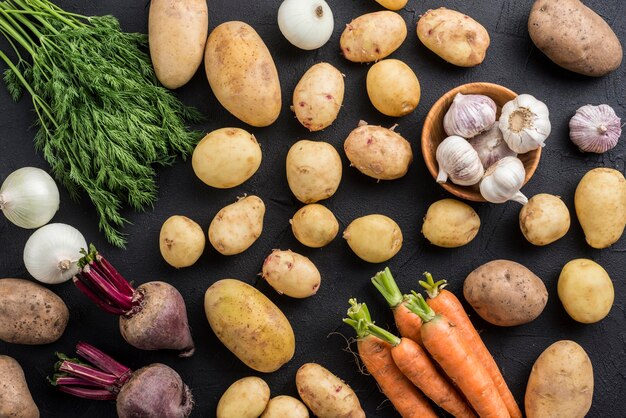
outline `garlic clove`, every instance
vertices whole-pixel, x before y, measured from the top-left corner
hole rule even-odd
[[[489,202],[494,203],[503,203],[509,200],[512,200],[523,204],[527,203],[527,199],[520,191],[525,178],[525,169],[523,163],[518,158],[509,156],[501,159],[489,167],[480,183],[479,187],[481,195]]]
[[[543,146],[545,141],[551,132],[551,124],[549,118],[549,111],[546,105],[531,95],[527,94],[521,94],[514,99],[506,103],[502,108],[500,119],[498,123],[503,135],[505,141],[510,149],[519,154],[522,154],[536,149]]]
[[[469,142],[477,152],[484,168],[486,169],[498,160],[507,156],[518,156],[515,152],[510,149],[504,140],[503,136],[498,124],[496,123],[489,130],[470,139]]]
[[[484,169],[477,152],[464,138],[457,136],[450,136],[440,143],[436,151],[436,157],[439,167],[439,171],[437,179],[437,183],[445,183],[448,179],[457,185],[466,186],[473,185],[479,182],[484,173]]]
[[[621,135],[621,121],[614,111],[609,105],[603,104],[595,106],[589,104],[579,108],[569,122],[570,134],[570,138],[575,145],[583,152],[603,153],[615,147]]]
[[[496,104],[492,99],[484,95],[464,95],[458,92],[444,117],[443,125],[446,134],[450,136],[456,135],[465,138],[471,138],[491,128],[494,124],[496,120]]]

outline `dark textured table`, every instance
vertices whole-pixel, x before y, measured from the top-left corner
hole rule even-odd
[[[209,5],[209,29],[228,20],[242,20],[251,24],[266,42],[278,67],[284,103],[279,120],[268,128],[252,129],[223,110],[210,90],[203,69],[176,94],[208,116],[204,131],[230,126],[245,128],[255,134],[263,150],[263,163],[254,177],[235,189],[217,190],[204,185],[194,174],[189,160],[158,171],[159,199],[153,210],[144,213],[124,212],[132,224],[125,228],[129,241],[126,251],[110,247],[97,229],[96,213],[86,198],[77,204],[61,189],[61,209],[52,221],[73,224],[136,284],[160,279],[175,285],[184,296],[197,349],[193,357],[179,360],[173,352],[144,352],[131,347],[120,337],[116,318],[100,311],[69,282],[51,287],[67,303],[72,316],[64,336],[52,345],[31,347],[0,343],[0,353],[15,357],[25,369],[27,381],[43,417],[115,417],[114,403],[75,399],[47,385],[45,378],[52,370],[55,351],[73,352],[77,340],[93,343],[134,369],[152,362],[162,362],[176,369],[193,390],[196,402],[193,417],[213,417],[219,397],[232,382],[247,375],[260,375],[268,382],[273,396],[284,394],[297,396],[294,379],[296,371],[304,362],[318,362],[348,382],[357,393],[368,417],[397,417],[371,377],[362,375],[347,344],[354,331],[341,322],[351,296],[367,303],[378,323],[395,330],[391,313],[368,279],[386,265],[371,265],[358,259],[340,236],[324,249],[309,249],[295,241],[287,221],[301,205],[291,194],[284,175],[287,150],[296,140],[305,138],[330,142],[341,152],[345,171],[337,194],[323,203],[336,214],[342,231],[354,217],[380,212],[396,220],[404,233],[404,246],[388,263],[404,292],[415,287],[424,270],[450,281],[449,289],[461,296],[462,281],[471,270],[490,260],[504,258],[520,262],[544,280],[550,294],[544,314],[530,324],[511,328],[492,327],[472,314],[476,326],[497,361],[518,402],[523,405],[525,387],[533,362],[546,347],[559,339],[571,339],[584,346],[594,366],[595,390],[589,417],[626,418],[626,377],[624,287],[626,239],[602,251],[588,247],[574,213],[573,194],[579,179],[591,168],[605,166],[624,171],[625,140],[603,155],[584,155],[568,139],[568,120],[580,105],[608,103],[623,117],[626,109],[626,64],[605,78],[593,79],[571,73],[556,66],[534,47],[525,28],[531,0],[412,1],[400,12],[409,27],[407,40],[391,57],[405,61],[417,73],[422,89],[422,99],[415,113],[398,119],[384,117],[371,106],[364,87],[368,65],[350,63],[341,56],[338,45],[343,26],[356,16],[382,8],[372,0],[328,0],[336,18],[332,39],[318,51],[302,51],[290,45],[277,29],[276,14],[280,1],[210,0]],[[476,239],[459,249],[440,249],[429,244],[420,233],[422,219],[430,203],[449,196],[428,174],[420,153],[420,134],[425,114],[438,97],[455,86],[476,80],[499,83],[519,93],[531,93],[548,105],[553,128],[535,176],[522,190],[528,197],[541,192],[562,196],[572,215],[571,229],[565,237],[548,247],[536,247],[525,241],[518,227],[519,204],[473,204],[483,223]],[[277,372],[261,375],[246,367],[219,342],[208,325],[203,309],[203,293],[214,281],[227,277],[237,278],[256,286],[279,306],[289,318],[296,334],[296,353],[292,360]],[[260,195],[267,207],[263,234],[247,252],[231,257],[220,256],[209,244],[200,260],[190,268],[175,270],[162,261],[157,244],[161,223],[174,214],[188,215],[206,229],[217,211],[245,193]],[[486,60],[476,68],[467,69],[450,66],[420,44],[414,30],[420,13],[442,5],[467,13],[483,24],[492,36]],[[400,180],[378,183],[351,168],[342,150],[343,140],[361,119],[386,126],[399,123],[398,131],[412,143],[415,159],[407,175]],[[558,299],[555,285],[562,266],[573,258],[589,257],[604,266],[613,280],[617,297],[609,316],[595,325],[582,325],[569,318]],[[309,66],[321,61],[332,63],[345,74],[346,92],[343,107],[335,124],[321,132],[308,133],[288,110],[294,86]],[[14,104],[0,86],[0,180],[22,166],[48,167],[34,150],[32,125],[35,116],[28,97]],[[279,295],[257,275],[264,259],[273,248],[291,249],[310,257],[322,273],[322,285],[316,296],[300,301]],[[126,31],[146,32],[148,11],[145,0],[58,1],[59,6],[88,15],[115,14]],[[23,246],[32,231],[20,229],[0,217],[0,277],[29,278],[22,261]],[[626,2],[595,0],[584,2],[607,19],[624,44],[626,40]]]

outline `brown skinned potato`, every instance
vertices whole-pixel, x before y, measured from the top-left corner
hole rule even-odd
[[[24,376],[23,370],[18,362],[10,356],[0,355],[0,417],[5,418],[39,418],[40,414],[38,408],[33,399]]]

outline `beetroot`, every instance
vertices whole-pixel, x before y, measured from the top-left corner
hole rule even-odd
[[[78,289],[105,311],[120,316],[119,324],[122,335],[127,342],[135,347],[146,350],[169,349],[179,350],[181,358],[191,356],[195,349],[189,328],[185,304],[181,294],[172,286],[167,283],[158,281],[145,283],[134,289],[102,255],[91,244],[89,252],[83,251],[84,256],[78,262],[80,270],[73,280]]]

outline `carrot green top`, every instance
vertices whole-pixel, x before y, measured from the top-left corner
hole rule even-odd
[[[404,298],[395,281],[388,267],[383,271],[378,272],[371,280],[373,284],[386,300],[390,307],[394,308],[398,306],[403,302]]]
[[[413,290],[411,295],[407,295],[407,302],[405,305],[409,310],[419,316],[425,323],[430,321],[435,318],[436,314],[432,308],[428,305],[422,295],[414,291]]]
[[[429,272],[425,272],[424,275],[426,277],[426,281],[419,281],[419,283],[426,291],[428,295],[431,299],[436,297],[445,286],[447,286],[447,282],[445,279],[435,282],[432,276]]]
[[[369,335],[374,336],[394,346],[400,345],[401,340],[399,337],[374,324],[371,320],[370,314],[366,304],[364,303],[357,303],[356,299],[353,298],[348,301],[351,305],[347,314],[350,318],[344,318],[343,321],[356,329],[358,338],[363,338]]]

